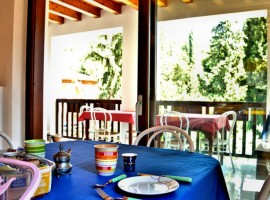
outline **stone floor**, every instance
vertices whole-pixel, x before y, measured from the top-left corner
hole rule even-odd
[[[256,180],[256,165],[257,161],[256,159],[240,158],[233,158],[234,163],[235,167],[235,173],[233,173],[231,163],[229,157],[225,157],[224,159],[224,163],[222,166],[223,173],[226,181],[227,187],[230,197],[231,200],[255,200],[256,198],[256,192],[258,192],[261,188],[264,181],[265,180]]]

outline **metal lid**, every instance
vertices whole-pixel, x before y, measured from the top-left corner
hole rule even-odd
[[[62,161],[66,160],[66,161],[70,159],[70,154],[71,150],[69,148],[68,152],[65,152],[63,149],[63,144],[60,144],[59,148],[60,150],[60,152],[56,153],[53,157],[55,161],[56,162],[60,160]]]

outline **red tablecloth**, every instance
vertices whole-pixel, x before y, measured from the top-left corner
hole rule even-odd
[[[135,112],[133,111],[123,111],[113,110],[109,110],[112,116],[112,121],[124,122],[128,123],[135,124]],[[87,119],[91,119],[91,112],[85,111],[87,112],[83,112],[79,117],[79,121],[82,121]],[[101,112],[95,112],[96,114],[96,119],[99,120],[104,120],[104,114]]]
[[[227,117],[222,118],[220,122],[218,123],[219,119],[221,115],[215,114],[202,114],[186,113],[182,113],[186,115],[189,120],[189,129],[192,130],[196,130],[200,131],[205,134],[209,141],[209,155],[213,155],[213,145],[214,137],[217,131],[223,127],[225,123],[226,125],[225,129],[229,130],[230,126],[229,122]],[[167,124],[169,125],[180,126],[180,122],[178,116],[169,115],[167,118]],[[160,115],[159,115],[157,116],[156,117],[156,124],[160,126]],[[182,128],[186,128],[186,122],[184,119],[182,122]],[[226,120],[226,124],[225,122],[224,120]]]
[[[129,136],[129,143],[131,146],[132,142],[132,137],[133,129],[132,125],[135,124],[135,118],[136,120],[135,112],[133,111],[125,111],[113,110],[109,110],[109,113],[110,111],[112,117],[112,121],[128,123],[129,125],[129,130],[128,128]],[[79,117],[79,121],[82,121],[91,119],[91,112],[88,111],[84,111]],[[104,120],[104,114],[101,112],[95,112],[96,119],[99,120]]]
[[[228,119],[225,117],[218,123],[218,121],[221,115],[217,114],[200,114],[186,113],[182,113],[186,115],[189,120],[189,129],[192,130],[197,130],[201,131],[205,133],[208,133],[214,136],[215,135],[217,130],[221,129],[225,123],[226,122],[222,120],[227,120],[226,123],[226,129],[228,130],[230,126],[229,123]],[[169,115],[167,119],[168,125],[170,125],[179,126],[180,124],[179,118],[177,116]],[[160,125],[160,116],[159,114],[156,118],[156,124],[159,125]],[[183,128],[186,128],[186,122],[187,121],[183,120]]]

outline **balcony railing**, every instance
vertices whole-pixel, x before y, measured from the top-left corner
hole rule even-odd
[[[233,156],[244,157],[255,157],[255,149],[265,121],[266,111],[266,103],[253,103],[231,102],[200,102],[178,101],[156,101],[156,110],[158,114],[164,113],[164,109],[173,110],[186,113],[191,113],[220,114],[226,111],[233,110],[237,113],[237,119],[232,138],[232,152]],[[81,105],[89,105],[93,107],[101,107],[112,110],[120,110],[121,104],[121,100],[76,99],[56,99],[56,127],[57,133],[62,135],[63,137],[77,139],[81,139],[85,136],[86,140],[90,138],[82,122],[78,122],[78,116]],[[196,146],[198,150],[200,138],[198,132],[191,132],[190,134],[196,135]]]
[[[215,114],[221,114],[224,112],[231,110],[235,111],[237,114],[237,119],[233,134],[232,141],[232,152],[233,156],[244,157],[255,157],[255,151],[257,142],[260,135],[265,121],[266,111],[266,103],[257,103],[235,102],[205,102],[175,101],[157,101],[156,108],[157,112],[160,113],[164,112],[164,108],[165,109],[173,110],[185,113],[192,113]],[[196,142],[197,151],[198,150],[199,142],[199,137],[197,137]]]
[[[89,136],[90,137],[87,130],[89,128],[85,126],[83,122],[79,122],[78,118],[79,118],[80,107],[83,105],[87,105],[93,107],[101,107],[110,110],[120,110],[121,102],[121,100],[111,100],[89,99],[57,99],[56,102],[56,126],[57,134],[60,134],[62,137],[74,139],[89,139]],[[116,128],[119,129],[119,127]]]

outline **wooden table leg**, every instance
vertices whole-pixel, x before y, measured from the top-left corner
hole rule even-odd
[[[129,145],[132,145],[133,133],[133,129],[132,131],[133,127],[133,124],[131,123],[129,123],[129,131],[128,129],[129,135]]]

